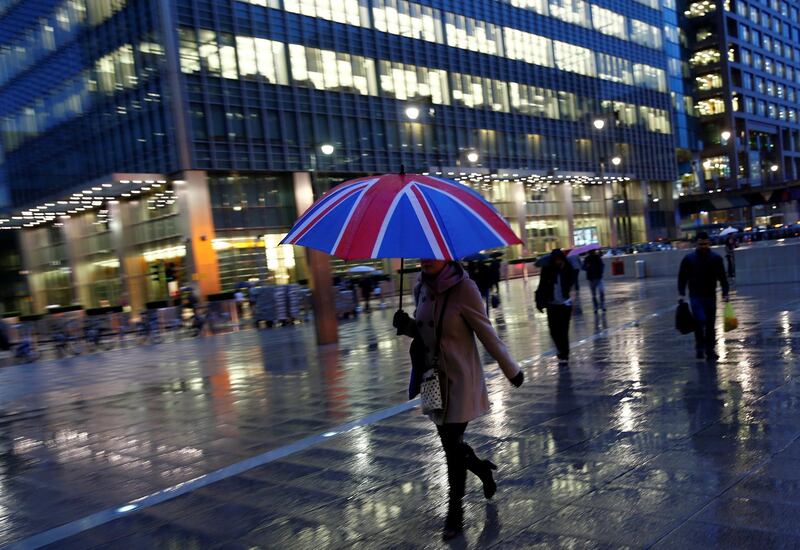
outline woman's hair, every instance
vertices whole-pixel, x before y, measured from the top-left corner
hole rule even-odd
[[[554,260],[559,259],[566,260],[566,256],[564,252],[559,248],[555,248],[550,254],[552,259]]]

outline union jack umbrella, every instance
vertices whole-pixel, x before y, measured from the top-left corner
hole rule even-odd
[[[482,250],[522,243],[499,212],[475,191],[454,181],[439,177],[400,173],[360,178],[343,183],[332,189],[310,207],[297,222],[281,243],[310,247],[343,259],[411,258],[457,260]]]

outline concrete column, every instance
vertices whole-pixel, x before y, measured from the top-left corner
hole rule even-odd
[[[526,228],[527,218],[527,203],[524,183],[521,180],[514,183],[514,197],[515,211],[518,230],[518,236],[522,239],[523,243],[521,249],[521,257],[527,257],[530,253],[528,247]]]
[[[306,252],[310,278],[310,286],[312,290],[312,300],[317,340],[318,345],[338,343],[338,326],[329,255],[307,247]],[[314,200],[313,187],[310,172],[294,172],[293,177],[295,199],[298,216],[302,215],[311,205]]]
[[[649,198],[649,183],[645,180],[640,180],[640,186],[642,198],[642,210],[644,234],[644,241],[648,242],[653,240],[652,229],[649,214],[649,209],[650,205]]]
[[[212,245],[215,234],[207,176],[204,171],[184,171],[181,176],[184,183],[175,185],[179,209],[179,218],[185,240],[186,252],[187,273],[195,284],[201,301],[208,295],[220,292],[221,287],[217,254]]]
[[[117,252],[117,257],[120,265],[119,272],[123,297],[123,305],[129,305],[134,313],[143,310],[147,301],[144,285],[147,275],[146,262],[136,251],[133,235],[132,210],[136,207],[129,202],[123,203],[113,202],[109,205],[110,217],[109,228],[111,232],[112,242]]]
[[[72,291],[72,301],[86,307],[90,307],[90,289],[85,277],[85,270],[81,264],[80,259],[83,257],[82,250],[85,244],[81,230],[81,226],[83,222],[82,216],[64,220],[62,231],[64,236],[71,281]]]
[[[23,270],[28,274],[26,276],[31,300],[30,305],[31,309],[31,313],[38,313],[43,311],[47,304],[46,294],[45,290],[37,285],[37,279],[33,276],[36,264],[33,256],[36,249],[36,243],[39,238],[44,238],[45,229],[36,229],[32,230],[20,230],[16,231],[18,238],[18,244],[21,256]]]
[[[566,183],[558,187],[561,194],[561,199],[564,206],[563,212],[566,218],[568,233],[567,238],[568,248],[574,248],[574,207],[572,197],[572,184]]]

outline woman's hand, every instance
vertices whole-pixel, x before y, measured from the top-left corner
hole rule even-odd
[[[394,313],[392,325],[397,329],[397,334],[400,335],[405,333],[409,325],[412,321],[411,317],[403,310],[399,309]]]
[[[511,384],[515,387],[518,388],[523,384],[524,380],[524,375],[522,371],[521,370],[517,373],[518,374],[511,379],[510,380]]]

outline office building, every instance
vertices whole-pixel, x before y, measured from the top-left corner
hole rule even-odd
[[[164,295],[168,267],[184,283],[194,280],[205,294],[231,288],[241,281],[268,275],[280,283],[305,278],[303,251],[276,245],[306,204],[336,181],[371,173],[425,171],[458,178],[483,192],[523,236],[527,246],[511,255],[543,253],[553,247],[595,242],[620,244],[673,236],[676,165],[672,84],[668,84],[664,16],[657,0],[340,0],[6,0],[0,3],[0,137],[3,149],[0,179],[13,206],[0,228],[18,232],[35,311],[53,303],[78,302],[87,306],[124,301],[136,306]]]
[[[720,225],[729,224],[771,226],[796,223],[800,216],[798,177],[800,173],[800,125],[798,110],[800,95],[800,25],[797,2],[781,0],[702,0],[686,3],[683,15],[688,51],[688,62],[694,87],[695,107],[704,150],[695,168],[696,176],[684,186],[680,209],[688,225]]]

